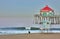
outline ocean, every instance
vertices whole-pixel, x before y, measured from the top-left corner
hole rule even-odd
[[[8,28],[4,27],[6,28],[0,28],[0,35],[4,35],[15,34],[29,34],[29,32],[32,33],[43,33],[41,32],[46,33],[48,32],[49,33],[60,33],[60,28],[51,28],[48,30],[43,30],[43,31],[38,28],[36,28],[36,27],[31,29],[27,29],[24,27],[6,27]]]

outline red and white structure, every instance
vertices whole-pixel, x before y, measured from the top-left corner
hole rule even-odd
[[[54,10],[47,5],[41,9],[39,14],[35,14],[34,17],[35,18],[34,21],[35,19],[34,23],[37,24],[42,24],[43,22],[41,21],[45,20],[43,21],[47,20],[51,22],[51,24],[60,24],[60,15],[55,15],[55,14]],[[47,24],[48,24],[48,23],[47,22]]]

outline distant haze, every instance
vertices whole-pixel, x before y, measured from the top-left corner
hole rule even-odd
[[[47,5],[48,5],[53,9],[54,9],[56,14],[60,14],[60,0],[0,0],[0,26],[10,26],[23,25],[29,25],[33,24],[33,18],[34,14],[38,14],[41,8],[42,8]]]

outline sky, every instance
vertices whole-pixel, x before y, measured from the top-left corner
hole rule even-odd
[[[34,14],[38,14],[41,8],[43,8],[44,6],[48,5],[49,7],[51,7],[52,9],[54,9],[55,13],[57,14],[57,13],[60,14],[60,0],[0,0],[0,26],[15,25],[16,23],[18,26],[19,24],[28,24],[28,25],[33,23],[33,16],[34,16]],[[13,20],[15,20],[14,22]],[[27,21],[27,20],[29,20]],[[21,23],[21,22],[23,22]],[[16,19],[17,19],[17,20]],[[8,20],[8,21],[7,20]],[[7,22],[6,21],[7,21]],[[6,22],[6,23],[5,23]]]

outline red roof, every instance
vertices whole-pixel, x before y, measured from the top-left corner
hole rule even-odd
[[[45,7],[40,10],[43,12],[45,12],[52,11],[52,10],[47,4]]]

